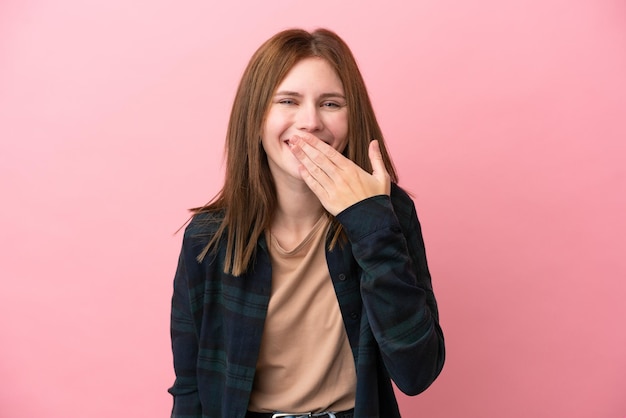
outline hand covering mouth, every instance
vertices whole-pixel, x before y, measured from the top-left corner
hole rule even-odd
[[[286,139],[282,141],[291,148],[293,145],[290,141],[290,139]],[[330,142],[326,141],[327,140],[320,139],[320,141],[321,141],[328,145],[331,145]]]

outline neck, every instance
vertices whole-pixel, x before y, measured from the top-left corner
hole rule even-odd
[[[277,200],[277,206],[271,224],[271,230],[273,235],[278,239],[281,244],[285,243],[287,245],[291,242],[299,242],[308,234],[325,211],[316,195],[308,188],[304,182],[299,181],[291,184],[276,184]]]

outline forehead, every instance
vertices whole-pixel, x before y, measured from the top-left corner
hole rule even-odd
[[[339,76],[329,63],[325,59],[316,57],[309,57],[299,61],[291,68],[277,88],[278,91],[286,89],[294,91],[307,90],[327,90],[339,92],[343,92],[343,85]]]

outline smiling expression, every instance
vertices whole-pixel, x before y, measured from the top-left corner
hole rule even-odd
[[[343,84],[336,73],[326,60],[319,58],[306,58],[295,64],[277,88],[270,104],[263,129],[262,144],[267,156],[270,169],[275,180],[286,175],[301,179],[298,169],[299,162],[290,151],[287,141],[295,135],[310,134],[329,144],[341,153],[347,144],[348,124],[348,113]]]

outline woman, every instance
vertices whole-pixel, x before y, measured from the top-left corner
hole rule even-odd
[[[391,379],[404,394],[415,395],[426,389],[440,373],[444,362],[444,344],[420,229],[413,202],[399,186],[358,67],[347,45],[335,33],[321,29],[311,33],[301,30],[282,31],[264,43],[250,60],[236,94],[226,139],[226,180],[221,191],[211,203],[197,209],[185,232],[174,287],[171,330],[176,380],[170,392],[174,397],[173,417],[270,417],[274,416],[369,417],[400,417]]]

